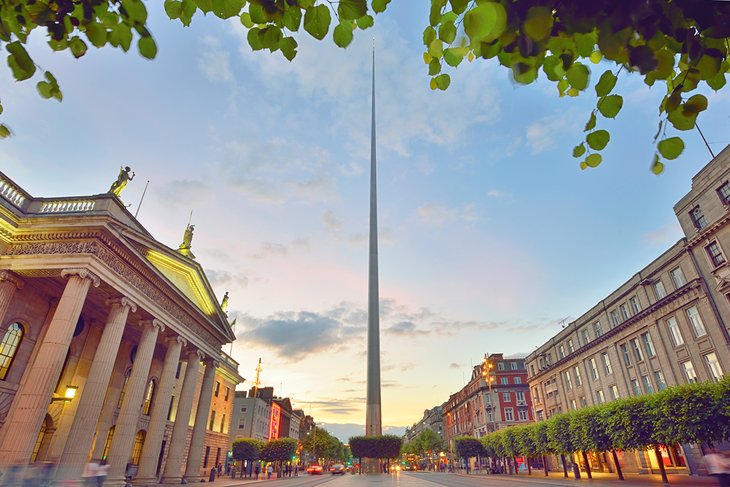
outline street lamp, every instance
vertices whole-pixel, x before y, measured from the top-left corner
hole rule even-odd
[[[56,402],[69,402],[74,399],[78,388],[78,386],[68,385],[67,384],[64,395],[59,397],[54,397],[51,399],[51,403]]]

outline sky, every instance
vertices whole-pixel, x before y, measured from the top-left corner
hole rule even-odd
[[[555,86],[545,81],[518,87],[495,61],[464,63],[452,72],[452,84],[446,92],[431,92],[423,57],[422,34],[429,11],[393,1],[369,31],[357,31],[352,45],[343,51],[328,38],[321,42],[299,34],[299,54],[291,63],[278,54],[250,51],[241,24],[198,14],[189,29],[165,18],[161,3],[150,1],[150,28],[160,49],[154,62],[109,48],[92,49],[81,59],[48,50],[43,33],[31,37],[28,49],[38,64],[56,74],[65,98],[62,103],[39,99],[32,82],[14,83],[6,67],[0,71],[4,121],[16,134],[0,143],[0,169],[35,197],[97,194],[107,191],[122,165],[130,165],[136,176],[121,197],[156,239],[176,249],[191,213],[195,231],[192,247],[219,298],[230,293],[229,317],[236,318],[237,341],[229,348],[249,389],[259,357],[262,361],[261,381],[332,429],[364,428],[366,359],[371,49],[375,37],[379,222],[382,406],[385,431],[401,432],[461,388],[485,353],[527,354],[594,305],[683,236],[671,207],[690,189],[691,177],[711,159],[697,131],[685,132],[686,150],[658,177],[649,172],[662,87],[648,88],[638,76],[622,75],[615,91],[624,95],[625,107],[616,120],[598,119],[613,137],[598,169],[581,171],[571,153],[596,102],[592,90],[576,98],[559,98]],[[730,143],[730,94],[707,92],[711,106],[697,121],[715,154]],[[593,83],[604,69],[594,68]]]

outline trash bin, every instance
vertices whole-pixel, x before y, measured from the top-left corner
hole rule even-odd
[[[581,477],[580,470],[578,464],[574,463],[573,464],[573,470],[574,478],[576,479],[580,479]]]

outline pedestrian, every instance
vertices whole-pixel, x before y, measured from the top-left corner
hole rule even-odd
[[[270,463],[269,466],[267,468],[267,478],[270,479],[273,473],[273,467]]]
[[[99,464],[96,473],[96,487],[103,487],[104,483],[107,478],[109,472],[110,466],[104,458]]]
[[[703,459],[709,474],[710,475],[718,479],[718,485],[721,487],[730,487],[730,460],[725,454],[718,452],[712,447],[707,454],[705,454]]]
[[[222,465],[220,462],[217,467],[217,476],[220,477],[222,473]]]
[[[259,474],[261,471],[261,467],[260,462],[256,462],[254,466],[255,479],[258,480],[259,476]]]
[[[299,469],[298,462],[296,465],[295,463],[294,472],[294,476],[297,477],[298,477],[298,473]]]
[[[85,486],[90,487],[95,487],[97,483],[96,478],[97,472],[99,468],[99,463],[92,459],[86,464],[82,473],[82,479]]]

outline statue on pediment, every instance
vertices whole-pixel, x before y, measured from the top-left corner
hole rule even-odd
[[[228,308],[229,304],[229,295],[228,291],[226,291],[220,305],[221,309],[224,313],[227,313]]]
[[[191,244],[194,230],[195,226],[191,224],[188,224],[184,232],[183,241],[178,248],[178,252],[184,255],[189,257],[194,258],[194,257],[191,251]]]
[[[108,193],[113,194],[118,197],[120,197],[121,193],[124,189],[129,181],[130,181],[134,178],[135,174],[128,165],[125,167],[120,167],[120,172],[115,182],[111,186]]]

